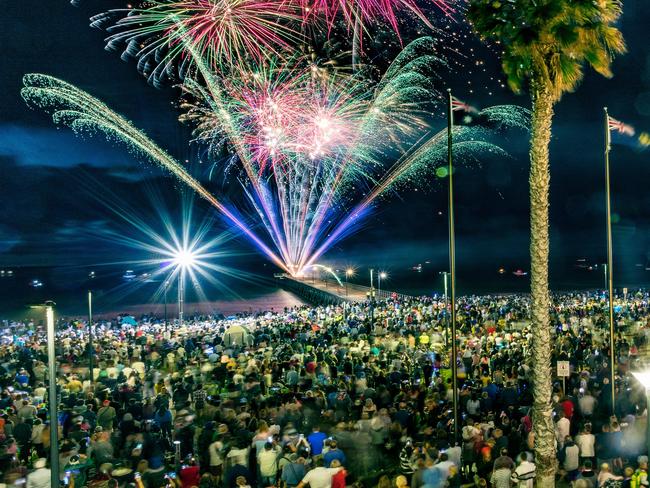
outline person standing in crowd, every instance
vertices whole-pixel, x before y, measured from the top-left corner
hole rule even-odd
[[[135,483],[138,488],[189,487],[198,484],[200,488],[262,486],[283,481],[290,488],[302,485],[330,488],[381,477],[386,485],[398,472],[400,485],[416,488],[472,483],[476,486],[532,486],[535,478],[535,463],[528,453],[533,451],[530,329],[525,326],[531,304],[525,295],[458,297],[458,361],[468,372],[459,378],[459,417],[462,421],[458,442],[454,437],[449,348],[442,333],[446,324],[444,299],[403,297],[374,301],[371,319],[369,303],[348,304],[344,315],[337,304],[320,307],[302,306],[274,312],[241,314],[225,319],[212,316],[187,317],[182,324],[144,315],[126,323],[119,319],[97,321],[93,344],[96,369],[92,382],[87,373],[87,334],[77,321],[58,320],[56,341],[60,390],[60,415],[53,423],[60,437],[62,479],[67,466],[90,473],[89,486]],[[647,486],[647,460],[638,457],[645,449],[645,391],[628,372],[638,370],[650,317],[650,295],[642,291],[616,312],[623,332],[617,339],[616,354],[626,359],[618,364],[614,385],[617,396],[615,417],[608,409],[608,345],[599,328],[608,321],[608,308],[598,294],[557,294],[551,316],[557,327],[552,360],[569,360],[571,376],[554,384],[553,403],[558,444],[558,486],[567,482],[597,488],[597,481]],[[30,323],[12,323],[4,333],[17,339],[0,347],[0,358],[6,382],[0,392],[0,440],[5,459],[16,459],[24,473],[49,449],[46,352],[41,330]],[[32,478],[43,477],[42,468],[34,468]],[[83,476],[73,476],[75,483],[82,484]]]
[[[321,459],[317,459],[315,463],[315,468],[309,471],[297,486],[297,488],[303,488],[306,484],[311,488],[331,488],[332,482],[332,477],[337,473],[343,469],[341,466],[333,467],[324,467]]]
[[[512,473],[511,479],[517,488],[532,488],[534,485],[534,479],[536,475],[536,467],[534,463],[529,460],[527,453],[523,453],[518,456],[518,461],[517,466]]]
[[[47,467],[47,460],[44,458],[38,458],[34,463],[34,471],[33,471],[27,475],[26,488],[49,488],[51,485],[51,471]]]

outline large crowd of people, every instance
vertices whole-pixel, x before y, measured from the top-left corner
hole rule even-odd
[[[430,488],[453,486],[533,487],[535,476],[531,350],[528,297],[514,295],[501,297],[463,297],[458,302],[458,426],[454,426],[450,344],[444,302],[439,298],[417,298],[323,307],[309,307],[229,318],[199,317],[165,324],[157,317],[120,318],[94,323],[91,352],[88,322],[62,318],[57,319],[58,419],[48,417],[47,346],[42,322],[4,323],[0,340],[0,472],[5,486],[50,487],[50,428],[58,431],[58,477],[64,486],[161,488],[331,487]],[[536,372],[554,376],[553,404],[557,457],[557,484],[579,488],[648,486],[646,437],[647,415],[645,391],[630,374],[641,366],[650,309],[648,295],[638,293],[616,303],[616,380],[611,384],[607,302],[601,295],[575,293],[553,297],[554,361],[568,361],[570,376],[557,378],[554,371]]]

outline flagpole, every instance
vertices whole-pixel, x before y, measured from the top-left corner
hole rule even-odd
[[[455,239],[454,216],[453,179],[453,156],[452,149],[453,139],[452,135],[453,129],[453,117],[452,96],[451,89],[448,89],[448,104],[447,108],[448,126],[447,130],[448,134],[448,178],[449,182],[448,193],[448,212],[449,234],[449,259],[450,281],[450,305],[451,327],[451,366],[452,374],[454,437],[455,442],[459,440],[458,407],[458,385],[457,362],[457,343],[455,295]]]
[[[614,307],[613,302],[614,298],[613,287],[613,270],[612,263],[613,259],[612,242],[611,209],[610,176],[609,154],[610,150],[610,138],[609,119],[607,107],[604,107],[605,148],[604,153],[605,162],[606,204],[607,242],[607,271],[608,293],[609,317],[610,355],[610,375],[612,414],[615,413],[615,351],[614,316]]]

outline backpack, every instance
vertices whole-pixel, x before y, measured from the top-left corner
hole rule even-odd
[[[647,473],[646,471],[641,469],[637,469],[631,478],[630,487],[633,488],[641,488],[642,486],[641,482],[645,478],[647,482]]]

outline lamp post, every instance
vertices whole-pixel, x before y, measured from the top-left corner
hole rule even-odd
[[[48,369],[48,378],[49,382],[48,395],[48,411],[50,423],[50,458],[51,478],[50,482],[52,487],[58,487],[60,483],[59,478],[59,457],[58,434],[58,409],[56,363],[55,338],[54,309],[55,303],[50,300],[41,305],[34,305],[29,308],[45,309],[46,315],[47,341]]]
[[[650,369],[642,372],[633,372],[634,377],[644,386],[646,393],[646,443],[648,450],[647,452],[650,454]]]
[[[184,313],[184,286],[185,278],[183,269],[181,269],[179,273],[178,282],[178,312],[179,324],[181,327],[183,323]]]
[[[167,307],[168,302],[167,299],[167,294],[169,285],[169,281],[167,278],[164,283],[164,324],[166,329],[167,327],[168,322]]]
[[[374,322],[374,269],[371,268],[370,271],[370,316],[371,321],[370,323],[370,328],[371,332],[373,330]]]
[[[56,363],[55,339],[54,313],[53,308],[55,304],[52,300],[45,303],[47,327],[49,388],[48,398],[50,422],[50,454],[51,476],[51,483],[52,487],[58,486],[59,482],[59,460],[58,435],[57,386]]]
[[[173,263],[178,271],[178,310],[179,324],[182,325],[184,317],[185,280],[186,274],[197,262],[197,257],[192,249],[186,248],[175,251]]]
[[[379,272],[378,277],[378,295],[382,294],[381,293],[381,280],[387,278],[387,273],[382,271],[383,272]]]
[[[354,276],[354,271],[352,268],[348,268],[345,272],[346,280],[346,296],[350,295],[349,294],[349,278],[353,276]]]
[[[448,337],[449,333],[448,332],[449,327],[448,306],[448,280],[449,272],[443,271],[438,273],[443,276],[444,291],[445,313],[445,347],[448,347]]]
[[[93,349],[93,327],[92,304],[92,291],[88,290],[88,332],[89,336],[88,343],[89,378],[92,385],[94,380]]]

